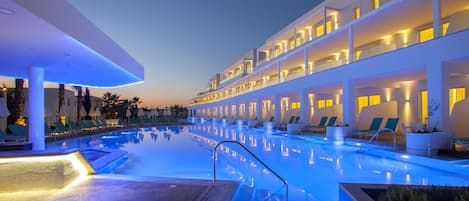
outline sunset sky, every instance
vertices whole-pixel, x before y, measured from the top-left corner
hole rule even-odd
[[[91,95],[100,96],[107,91],[119,94],[126,99],[135,96],[139,96],[143,106],[151,107],[178,104],[187,105],[197,93],[207,88],[208,79],[217,72],[221,71],[251,49],[262,45],[267,38],[318,4],[318,0],[181,0],[69,0],[70,3],[132,56],[145,67],[145,83],[138,85],[116,89],[91,89]],[[11,78],[4,81],[9,87],[13,87]]]

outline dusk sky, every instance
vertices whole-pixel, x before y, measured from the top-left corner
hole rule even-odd
[[[208,79],[216,73],[221,71],[251,49],[262,45],[266,39],[318,4],[321,0],[193,0],[72,0],[68,1],[94,23],[140,63],[145,68],[145,83],[138,85],[116,89],[91,89],[91,95],[100,96],[107,91],[119,94],[126,99],[137,95],[142,101],[142,106],[152,107],[178,104],[187,105],[196,94],[207,87]]]

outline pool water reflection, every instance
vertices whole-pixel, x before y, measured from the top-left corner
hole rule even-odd
[[[47,145],[49,149],[60,149],[65,146],[69,148],[106,147],[128,151],[128,161],[116,169],[113,173],[142,176],[213,179],[211,151],[216,143],[223,140],[236,140],[240,142],[288,181],[290,189],[290,200],[338,200],[338,182],[383,183],[437,185],[469,185],[469,177],[436,170],[400,161],[391,160],[383,157],[376,157],[358,152],[356,147],[329,144],[321,139],[307,141],[293,136],[286,137],[268,134],[254,130],[221,127],[210,124],[182,127],[165,127],[138,129],[106,134],[99,136],[69,140]],[[282,193],[282,184],[268,171],[236,145],[225,145],[218,150],[219,156],[217,163],[217,178],[242,181],[245,185],[263,189],[268,189],[274,193]]]

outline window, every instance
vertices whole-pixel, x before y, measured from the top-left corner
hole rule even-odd
[[[449,23],[444,23],[442,26],[442,35],[445,36],[447,32],[448,26],[449,28]]]
[[[332,22],[331,21],[327,21],[326,24],[326,33],[328,33],[332,32]]]
[[[333,100],[331,99],[327,99],[326,102],[326,107],[331,107],[333,104]]]
[[[373,105],[377,105],[380,104],[380,95],[372,95],[370,96],[361,96],[357,97],[357,112],[360,113],[362,108],[365,107]]]
[[[357,109],[358,113],[360,113],[362,108],[368,106],[368,97],[366,96],[361,96],[357,98]]]
[[[333,106],[333,99],[325,99],[321,100],[318,100],[318,109],[325,108],[325,107],[329,107]]]
[[[325,107],[325,100],[319,100],[318,103],[318,108],[320,109]]]
[[[419,34],[419,42],[424,42],[430,40],[434,38],[434,31],[432,27],[430,28],[428,28],[420,31]]]
[[[428,116],[428,92],[426,91],[421,91],[421,123],[423,124],[427,124]]]
[[[293,40],[290,40],[290,49],[296,48],[295,47],[295,40],[291,39]]]
[[[372,95],[374,96],[369,96],[369,105],[375,105],[380,104],[380,96],[378,95]]]
[[[323,25],[320,25],[316,27],[316,37],[320,37],[320,36],[324,35],[324,29]]]
[[[297,109],[301,108],[300,107],[300,102],[292,102],[291,107],[292,110]]]
[[[374,9],[378,9],[380,6],[380,1],[378,0],[372,0],[372,8]]]
[[[465,88],[453,88],[449,90],[449,111],[450,115],[451,115],[454,104],[465,99]]]
[[[276,56],[280,54],[280,47],[278,46],[276,46],[274,50],[274,56]]]
[[[357,8],[354,8],[354,19],[356,19],[360,18],[361,12],[359,7],[355,7]]]
[[[355,57],[356,62],[358,59],[359,61],[362,51],[360,50],[356,50],[354,55]]]
[[[301,43],[301,37],[299,36],[297,37],[296,38],[296,44],[298,47]]]

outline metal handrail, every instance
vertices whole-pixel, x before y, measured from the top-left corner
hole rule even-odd
[[[393,145],[395,150],[396,148],[396,136],[395,131],[387,128],[382,128],[384,129],[377,130],[375,134],[372,137],[363,147],[368,145],[369,144],[376,138],[381,134],[381,132],[385,131],[389,132],[393,134]]]
[[[233,140],[225,140],[217,143],[214,148],[212,153],[213,161],[213,183],[217,182],[216,181],[216,169],[217,149],[221,144],[228,143],[233,143],[238,145],[242,148],[271,172],[285,185],[285,189],[286,201],[288,201],[288,184],[286,180],[284,179],[271,168],[260,159],[253,153],[247,148],[244,145],[237,141]]]
[[[469,146],[459,138],[453,133],[450,133],[450,134],[452,138],[451,147],[449,148],[451,148],[457,143],[459,143],[462,147],[468,151],[469,151]]]

